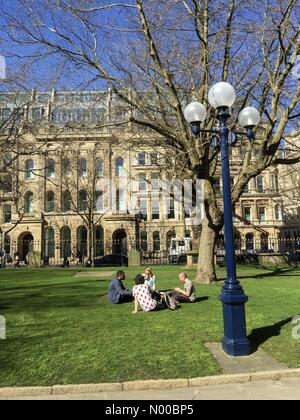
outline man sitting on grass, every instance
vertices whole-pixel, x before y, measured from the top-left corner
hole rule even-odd
[[[184,290],[177,288],[172,292],[172,296],[176,303],[192,303],[196,301],[196,296],[195,289],[191,280],[189,280],[187,274],[183,272],[179,274],[179,279],[183,284],[184,282]]]
[[[130,302],[132,302],[133,299],[132,290],[125,288],[123,282],[125,279],[125,275],[124,271],[118,271],[116,274],[116,278],[112,280],[109,286],[108,295],[108,301],[112,304],[120,304]]]

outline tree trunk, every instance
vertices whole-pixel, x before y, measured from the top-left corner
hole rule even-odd
[[[201,234],[199,246],[199,256],[198,260],[197,273],[196,277],[195,282],[199,284],[211,284],[217,280],[215,269],[215,248],[217,237],[217,232],[210,227],[206,216],[203,221]]]
[[[91,235],[91,254],[92,268],[94,268],[95,264],[95,246],[96,248],[95,239],[95,228],[93,225]]]
[[[87,247],[88,261],[92,261],[92,257],[93,241],[93,227],[89,225],[88,228],[88,242]]]
[[[6,234],[3,230],[1,237],[2,235],[1,240],[1,254],[2,252],[1,266],[4,270],[5,267],[5,262],[6,258],[5,251],[5,242]]]

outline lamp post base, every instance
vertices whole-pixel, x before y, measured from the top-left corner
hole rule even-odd
[[[230,340],[225,337],[224,338],[222,342],[222,348],[225,353],[230,356],[239,357],[243,357],[248,356],[251,354],[251,350],[249,341],[246,339],[242,340]]]
[[[220,299],[223,304],[224,324],[224,330],[225,332],[222,344],[223,351],[230,356],[249,356],[251,353],[251,348],[249,340],[247,338],[246,326],[245,305],[249,298],[244,294],[244,290],[239,284],[235,284],[235,288],[230,287],[225,283]]]

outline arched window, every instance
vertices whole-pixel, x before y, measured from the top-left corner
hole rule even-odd
[[[78,210],[81,212],[83,212],[87,210],[88,206],[88,199],[87,192],[84,190],[80,190],[78,196]]]
[[[96,160],[95,169],[95,173],[96,177],[102,177],[103,175],[104,170],[103,163],[102,159],[98,159]]]
[[[261,242],[260,246],[262,254],[263,253],[265,253],[269,251],[269,238],[268,234],[266,234],[262,233],[260,237],[260,242]]]
[[[166,237],[166,243],[167,249],[169,249],[171,245],[172,241],[172,239],[176,237],[176,233],[175,230],[171,230],[167,232]]]
[[[13,185],[12,176],[10,175],[4,175],[0,180],[0,190],[1,188],[4,193],[11,193],[13,189]]]
[[[175,208],[174,191],[174,187],[172,187],[170,192],[170,196],[168,198],[167,202],[167,206],[168,214],[167,215],[168,219],[175,219]]]
[[[123,175],[124,173],[124,162],[123,158],[120,158],[116,159],[116,176],[119,177]]]
[[[62,212],[66,212],[71,211],[71,195],[69,191],[64,191],[62,194]]]
[[[102,226],[98,226],[95,230],[95,255],[96,257],[105,255],[104,254],[104,232]]]
[[[252,233],[248,233],[246,236],[246,249],[247,251],[251,251],[254,250],[254,235]]]
[[[139,175],[139,191],[143,192],[147,191],[147,175],[144,173],[140,174]]]
[[[81,177],[87,177],[87,163],[86,159],[82,158],[81,158],[78,163],[78,176]]]
[[[55,256],[55,242],[54,229],[50,227],[46,229],[45,236],[44,256],[44,259],[49,258],[54,258]]]
[[[53,191],[48,191],[46,195],[46,212],[54,212],[55,210],[55,195]]]
[[[32,213],[33,211],[33,193],[31,192],[27,192],[25,195],[25,213]]]
[[[264,192],[264,177],[260,175],[261,176],[257,176],[256,181],[257,187],[257,191],[260,193]]]
[[[54,178],[55,176],[55,161],[52,159],[48,159],[46,163],[46,177],[50,178]]]
[[[104,210],[104,195],[102,191],[97,191],[95,195],[95,210],[98,212],[100,212]]]
[[[126,210],[125,195],[125,191],[123,190],[119,190],[119,188],[116,192],[116,210],[117,212],[121,212]]]
[[[9,255],[11,251],[11,239],[9,234],[5,234],[4,241],[4,249],[6,254]]]
[[[235,230],[234,234],[235,246],[236,250],[239,251],[242,249],[242,240],[241,235],[239,231]]]
[[[158,173],[155,173],[151,174],[151,187],[153,192],[158,192],[159,190],[160,185],[158,184],[160,184],[159,179],[159,175]]]
[[[66,158],[65,157],[62,161],[62,175],[64,176],[68,175],[67,176],[71,174],[71,163],[70,159]]]
[[[79,258],[79,262],[82,262],[82,259],[87,256],[87,231],[86,227],[82,226],[80,226],[77,230],[77,257]]]
[[[26,161],[25,166],[25,177],[26,179],[30,179],[34,177],[34,161],[31,159],[30,159]]]
[[[156,251],[160,251],[160,232],[157,231],[153,233],[153,249],[154,253]]]
[[[6,223],[11,223],[12,215],[12,205],[10,204],[3,204],[3,222]]]
[[[146,231],[142,231],[144,232],[141,232],[141,250],[145,252],[149,251],[148,250],[148,245],[147,241],[148,239],[148,235]]]
[[[65,226],[61,229],[60,234],[60,257],[63,258],[67,258],[71,257],[71,231],[69,227],[67,226]]]

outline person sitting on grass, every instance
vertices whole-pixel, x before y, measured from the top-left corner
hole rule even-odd
[[[151,267],[146,267],[144,274],[142,274],[144,278],[145,282],[144,283],[148,285],[152,291],[155,291],[156,289],[156,280],[155,276]]]
[[[196,301],[196,294],[195,289],[191,280],[189,280],[187,274],[183,272],[179,274],[179,278],[180,282],[184,283],[184,290],[177,288],[172,292],[172,296],[176,303],[192,303]]]
[[[109,286],[108,295],[108,299],[109,303],[114,304],[121,304],[125,303],[132,302],[133,298],[132,294],[132,290],[125,288],[123,281],[124,281],[126,277],[124,271],[118,271],[116,274],[116,278],[114,278],[111,282]]]
[[[148,312],[157,311],[161,310],[166,309],[167,306],[160,295],[157,292],[154,296],[152,291],[149,286],[145,284],[145,280],[144,276],[139,274],[135,279],[135,285],[133,288],[133,295],[135,299],[135,306],[133,314],[138,314],[140,307],[143,311]]]

